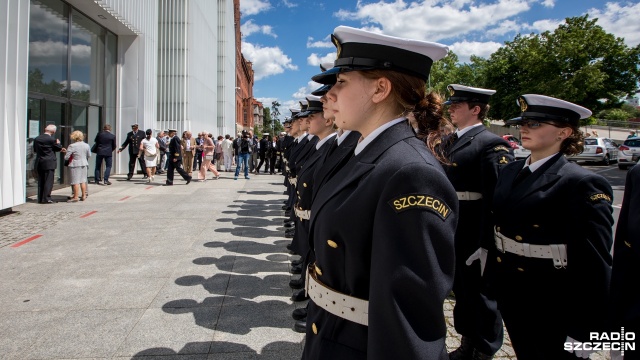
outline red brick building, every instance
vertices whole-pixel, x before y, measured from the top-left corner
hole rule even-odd
[[[241,38],[240,25],[241,15],[239,6],[239,0],[234,0],[234,11],[236,39],[236,132],[240,132],[243,130],[253,130],[255,125],[262,126],[263,110],[262,104],[253,98],[254,73],[251,62],[244,57],[241,51]]]

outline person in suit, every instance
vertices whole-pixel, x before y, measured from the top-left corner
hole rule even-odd
[[[640,296],[637,290],[637,276],[640,272],[640,166],[636,165],[629,170],[626,177],[624,194],[616,229],[613,253],[613,259],[611,283],[611,331],[619,331],[623,326],[626,333],[632,332],[637,336],[640,332]],[[624,353],[624,360],[640,360],[640,349],[636,348],[635,350],[626,349]],[[623,354],[617,353],[617,359],[621,359]],[[613,354],[611,359],[616,359]]]
[[[165,168],[166,158],[166,153],[168,149],[166,140],[166,136],[164,131],[160,131],[156,138],[158,142],[160,152],[159,155],[159,161],[156,167],[156,174],[164,174],[163,169]]]
[[[177,171],[183,178],[186,182],[187,186],[191,182],[192,178],[191,174],[186,172],[182,167],[182,144],[181,146],[182,141],[176,134],[177,130],[173,129],[169,129],[168,134],[170,138],[169,147],[169,156],[168,161],[169,165],[167,174],[167,178],[165,186],[172,186],[174,178],[174,171]]]
[[[455,329],[462,337],[461,346],[450,354],[449,360],[477,360],[490,359],[501,348],[503,341],[503,329],[502,320],[495,301],[483,288],[482,274],[487,254],[487,247],[494,248],[494,224],[491,212],[491,203],[500,168],[513,161],[512,147],[501,137],[492,133],[484,126],[483,122],[489,109],[489,101],[495,90],[470,87],[457,84],[448,85],[450,96],[445,103],[449,108],[450,119],[457,130],[448,141],[444,141],[444,152],[450,163],[444,167],[448,178],[456,190],[459,202],[459,220],[455,236],[456,266],[453,290],[456,302],[453,311]],[[479,258],[479,262],[468,262],[469,258],[474,259]]]
[[[73,159],[69,163],[68,168],[69,166],[70,183],[73,188],[73,196],[66,202],[73,202],[84,201],[87,196],[87,180],[89,163],[89,159],[91,155],[90,146],[84,141],[84,135],[81,131],[77,130],[72,132],[70,136],[71,144],[69,145],[65,154],[65,160]],[[78,196],[81,189],[82,193],[82,196],[79,200]]]
[[[94,141],[97,147],[95,169],[94,176],[94,180],[97,185],[111,185],[109,178],[112,167],[112,158],[113,152],[117,147],[115,135],[111,133],[111,125],[105,124],[102,131],[97,134]],[[105,163],[105,168],[103,177],[100,176],[103,160]]]
[[[143,178],[147,178],[147,173],[145,164],[143,159],[139,155],[139,150],[140,144],[145,137],[145,133],[139,130],[138,123],[131,125],[132,131],[128,133],[125,140],[121,145],[117,152],[118,154],[122,152],[125,148],[129,147],[129,170],[127,176],[127,180],[131,180],[132,177],[135,171],[136,164],[136,160],[138,160],[141,169],[143,173]]]
[[[276,169],[276,164],[280,155],[279,153],[280,145],[280,141],[277,135],[273,135],[270,140],[267,144],[267,149],[266,156],[269,160],[269,173],[273,175]]]
[[[198,133],[198,137],[194,139],[195,143],[195,147],[193,163],[192,169],[195,170],[200,170],[202,165],[203,159],[203,147],[205,140],[206,133]]]
[[[335,84],[326,94],[338,126],[346,130],[358,131],[362,136],[348,161],[317,193],[310,210],[309,243],[316,261],[308,267],[307,288],[310,299],[308,307],[306,340],[302,359],[442,359],[447,357],[445,342],[447,336],[443,305],[452,288],[454,269],[454,235],[456,227],[458,202],[455,192],[440,163],[446,160],[434,151],[434,139],[439,136],[439,127],[444,120],[441,100],[437,94],[425,92],[431,63],[446,56],[448,48],[441,44],[394,37],[339,25],[331,36],[338,52],[335,67],[311,78],[321,84]],[[419,125],[418,139],[405,116],[408,111],[413,113]]]
[[[518,359],[564,359],[587,358],[591,352],[575,344],[590,341],[589,333],[606,331],[611,270],[612,224],[612,188],[605,178],[569,161],[564,157],[582,152],[584,136],[579,129],[579,121],[592,115],[590,110],[563,100],[536,94],[519,95],[518,102],[521,107],[521,116],[507,121],[507,125],[519,125],[523,146],[532,152],[527,159],[511,162],[502,169],[495,189],[492,207],[495,225],[495,247],[489,248],[484,275],[491,291],[495,297],[515,353]]]
[[[267,157],[267,152],[269,149],[269,133],[263,133],[263,137],[259,142],[258,147],[259,163],[256,168],[256,174],[260,173],[260,169],[266,160],[265,168],[264,172],[266,173],[269,167],[270,158]]]
[[[192,137],[192,133],[189,131],[185,131],[184,136],[181,142],[182,150],[183,162],[184,171],[191,176],[193,168],[194,153],[197,147],[195,140]]]
[[[44,133],[35,138],[33,145],[36,156],[35,164],[38,174],[38,193],[37,197],[38,203],[45,204],[51,204],[56,202],[51,199],[51,193],[53,188],[54,176],[57,165],[57,161],[56,152],[66,153],[66,149],[62,148],[59,139],[53,138],[58,128],[51,124],[46,126]]]

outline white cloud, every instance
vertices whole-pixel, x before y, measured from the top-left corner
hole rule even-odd
[[[336,60],[337,56],[337,52],[333,52],[321,57],[313,52],[307,59],[307,63],[310,65],[314,66],[318,66],[323,63],[332,63]]]
[[[71,90],[76,91],[83,91],[90,90],[90,86],[79,81],[73,80],[71,82]],[[61,84],[66,86],[67,81],[65,79],[64,81],[60,81]]]
[[[541,20],[536,21],[532,24],[523,26],[523,28],[530,30],[534,32],[541,33],[547,31],[553,32],[561,24],[565,23],[565,20],[547,19]]]
[[[486,34],[490,36],[502,36],[508,33],[516,33],[520,31],[522,27],[521,23],[511,20],[502,21],[498,26],[486,31]]]
[[[258,25],[254,23],[252,19],[251,19],[246,22],[242,24],[240,29],[243,36],[244,37],[248,36],[254,33],[260,33],[277,38],[277,34],[273,33],[273,28],[269,25]]]
[[[307,42],[307,48],[330,48],[334,47],[334,46],[330,39],[330,35],[324,38],[326,39],[316,41],[313,37],[308,37]]]
[[[293,8],[298,6],[299,5],[291,1],[286,0],[282,0],[283,5],[288,8]]]
[[[292,64],[292,60],[286,55],[282,51],[279,47],[263,47],[242,41],[242,52],[247,59],[253,63],[253,69],[255,73],[254,79],[257,81],[263,78],[282,73],[286,70],[298,70],[297,66]]]
[[[475,42],[463,41],[461,42],[457,42],[451,45],[450,48],[458,57],[460,63],[469,63],[471,55],[475,55],[483,58],[487,58],[493,53],[499,49],[503,45],[496,42]]]
[[[368,30],[383,29],[385,34],[402,37],[435,41],[450,38],[454,38],[477,31],[484,31],[488,28],[497,25],[514,16],[530,10],[529,0],[498,0],[492,3],[482,3],[478,4],[470,0],[459,0],[449,3],[437,0],[426,0],[422,2],[412,2],[407,4],[402,0],[396,0],[389,3],[381,1],[376,3],[366,4],[358,3],[356,11],[352,12],[345,10],[338,11],[334,15],[343,20],[361,20]],[[379,28],[370,24],[380,24]]]
[[[240,3],[240,10],[243,16],[255,15],[268,10],[272,7],[268,0],[241,0]]]
[[[635,46],[640,43],[640,3],[621,5],[619,2],[608,2],[603,10],[599,9],[591,9],[587,11],[591,18],[598,18],[597,24],[601,26],[608,32],[612,33],[617,37],[621,37],[625,39],[625,43],[629,46]]]
[[[540,3],[545,7],[550,8],[553,8],[555,5],[555,0],[544,0]]]
[[[304,87],[299,88],[292,96],[295,101],[304,100],[307,96],[311,95],[311,92],[321,87],[322,85],[313,81],[308,81],[307,85]],[[299,103],[298,105],[295,106],[299,106]]]
[[[47,40],[49,41],[35,41],[29,43],[29,67],[59,64],[66,65],[67,53],[67,45],[63,42]],[[91,58],[91,47],[87,45],[73,45],[71,50],[72,56],[72,64],[79,65],[89,65]]]

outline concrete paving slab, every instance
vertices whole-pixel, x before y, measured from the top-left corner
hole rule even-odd
[[[37,345],[40,338],[48,331],[65,318],[67,311],[41,311],[37,312],[17,312],[3,313],[0,317],[0,359],[24,359],[24,354],[32,347]]]

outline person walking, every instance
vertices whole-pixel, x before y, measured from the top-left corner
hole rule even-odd
[[[153,133],[152,129],[147,129],[145,133],[146,137],[142,141],[140,145],[140,156],[144,158],[147,174],[148,182],[154,181],[154,177],[156,172],[157,160],[158,154],[160,147],[157,139],[153,137]]]
[[[489,248],[484,275],[490,292],[494,294],[514,351],[519,360],[538,359],[566,359],[587,358],[591,351],[583,349],[580,343],[590,342],[590,333],[607,331],[613,219],[612,212],[613,190],[605,178],[567,160],[567,156],[583,152],[583,135],[579,128],[580,119],[588,118],[592,113],[586,108],[563,100],[536,94],[526,94],[518,97],[522,113],[519,117],[506,121],[507,125],[518,125],[523,146],[531,151],[529,158],[512,162],[504,166],[497,181],[492,204],[495,226],[495,247]]]
[[[33,146],[36,157],[34,166],[38,173],[38,190],[37,201],[41,204],[50,204],[55,203],[51,197],[55,173],[57,166],[57,159],[55,153],[60,152],[64,153],[67,151],[61,145],[59,139],[53,138],[58,128],[51,124],[46,126],[44,133],[34,139]]]
[[[122,152],[125,148],[129,147],[129,168],[127,176],[127,180],[131,180],[132,177],[135,171],[136,164],[136,160],[138,160],[141,169],[144,175],[143,178],[147,177],[146,171],[146,167],[143,159],[139,157],[140,145],[141,141],[145,138],[145,134],[141,131],[139,131],[139,127],[137,123],[132,125],[132,131],[128,133],[125,140],[120,147],[117,152],[118,154]]]
[[[65,155],[65,160],[70,160],[69,165],[70,183],[73,188],[73,196],[66,202],[72,202],[85,201],[87,194],[87,182],[89,162],[88,161],[91,155],[91,150],[89,146],[84,140],[84,135],[81,131],[77,130],[70,134],[71,143],[67,148]],[[82,192],[82,198],[78,198],[80,191]]]
[[[177,130],[173,129],[169,129],[168,134],[170,138],[169,147],[170,156],[167,160],[169,164],[165,186],[172,186],[174,178],[174,171],[177,171],[183,178],[186,182],[187,186],[191,181],[193,177],[182,168],[181,140],[176,134]]]
[[[211,171],[214,175],[213,179],[219,179],[220,175],[216,168],[212,162],[214,160],[215,146],[213,141],[212,134],[203,133],[205,134],[203,141],[202,149],[204,156],[203,163],[199,171],[198,175],[198,179],[203,182],[207,181],[206,180],[206,174],[207,170]]]
[[[192,138],[192,134],[189,130],[184,132],[184,137],[181,142],[182,150],[182,161],[183,167],[185,172],[191,176],[193,169],[193,163],[196,146],[195,140]]]
[[[303,359],[442,359],[447,357],[445,340],[447,335],[443,305],[452,288],[454,271],[454,237],[457,221],[458,202],[456,194],[441,165],[446,159],[433,150],[441,123],[445,121],[439,95],[426,92],[431,63],[446,56],[448,49],[445,45],[410,39],[403,39],[339,25],[333,32],[332,39],[338,51],[335,67],[311,79],[322,84],[335,84],[326,94],[337,125],[346,130],[357,131],[362,135],[349,160],[317,193],[310,208],[309,241],[316,261],[309,265],[306,285],[310,299],[307,317],[307,328]],[[417,138],[405,115],[410,112],[416,117],[419,130]]]
[[[194,157],[193,164],[193,170],[200,170],[203,160],[203,153],[202,146],[204,143],[204,138],[206,135],[206,133],[198,133],[198,137],[194,139],[195,143]]]
[[[455,236],[456,266],[453,290],[456,299],[453,311],[454,325],[457,332],[462,335],[461,346],[450,354],[449,360],[489,360],[501,348],[503,341],[503,331],[502,320],[495,301],[485,290],[482,275],[486,261],[487,249],[495,247],[494,238],[494,223],[491,211],[491,204],[499,172],[502,167],[514,160],[511,146],[501,137],[489,131],[483,124],[489,110],[489,101],[495,90],[470,87],[451,83],[448,87],[450,97],[445,103],[449,108],[450,119],[457,128],[456,132],[443,142],[443,149],[450,163],[443,168],[456,191],[459,202],[459,220]],[[481,260],[474,263],[468,260]]]
[[[244,175],[245,179],[249,180],[249,164],[248,164],[253,148],[253,141],[247,131],[243,131],[239,139],[238,146],[238,159],[235,172],[234,180],[237,180],[242,166],[244,166]]]
[[[158,163],[156,167],[156,174],[162,174],[164,173],[163,169],[165,169],[166,161],[166,153],[168,149],[167,147],[166,136],[164,131],[160,131],[156,139],[158,141],[159,149],[159,159]]]
[[[112,185],[109,180],[112,164],[113,151],[117,149],[116,139],[115,135],[111,133],[111,125],[105,124],[102,131],[97,134],[94,141],[97,147],[94,177],[95,184],[100,185]],[[100,177],[103,160],[104,160],[105,166],[104,175]]]

